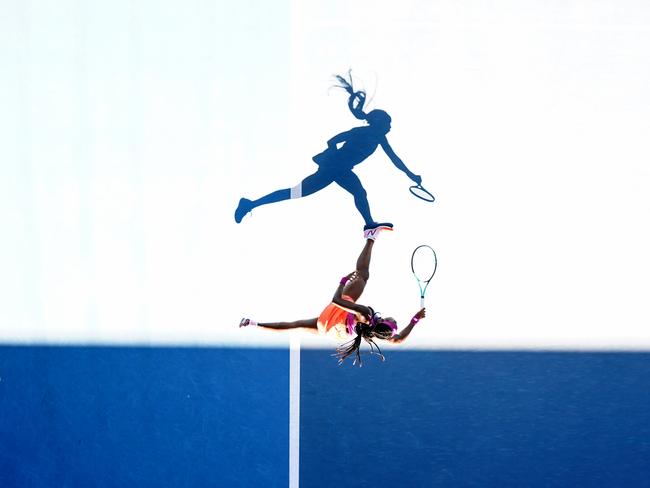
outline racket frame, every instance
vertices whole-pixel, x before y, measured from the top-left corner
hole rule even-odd
[[[421,185],[413,185],[409,187],[409,189],[410,193],[414,196],[424,201],[432,203],[435,201],[435,198],[433,194],[432,194]],[[414,190],[419,190],[423,192],[431,198],[427,198],[415,192],[417,191]]]
[[[435,250],[430,246],[426,244],[423,244],[416,247],[413,252],[411,258],[411,266],[412,272],[418,284],[420,291],[420,307],[424,309],[424,299],[427,288],[431,280],[435,274],[437,269],[437,256]],[[414,258],[417,252],[421,248],[429,248],[433,255],[433,260],[434,264],[433,271],[431,275],[428,279],[423,281],[417,275],[415,269],[414,262]],[[424,282],[424,288],[422,285]]]

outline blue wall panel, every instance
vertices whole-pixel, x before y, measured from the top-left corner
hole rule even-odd
[[[288,351],[192,348],[30,347],[0,347],[0,486],[4,487],[223,486],[288,486]]]
[[[337,366],[328,349],[302,351],[301,380],[301,484],[302,488],[336,486],[468,486],[646,486],[650,475],[650,392],[646,385],[650,372],[650,353],[415,352],[390,350],[385,364],[368,357],[363,368]],[[0,487],[58,486],[288,486],[288,352],[284,350],[88,347],[0,347]]]
[[[302,363],[301,434],[301,487],[370,486],[374,488],[404,486],[483,487],[648,486],[650,478],[650,354],[495,352],[389,352],[385,364],[367,356],[363,368],[352,367],[350,362],[338,367],[327,351],[305,351]]]

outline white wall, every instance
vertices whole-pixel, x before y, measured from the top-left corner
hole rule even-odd
[[[317,168],[310,160],[332,135],[359,124],[347,111],[345,93],[332,89],[332,75],[351,69],[373,97],[371,108],[383,108],[393,116],[392,147],[436,195],[436,204],[426,205],[408,194],[409,181],[379,151],[358,168],[376,218],[394,221],[396,232],[381,235],[375,248],[371,281],[361,301],[405,321],[419,308],[419,294],[408,265],[412,248],[426,241],[438,251],[439,269],[427,293],[428,315],[407,344],[413,347],[546,347],[649,348],[650,240],[648,229],[650,174],[648,159],[650,7],[644,2],[448,2],[205,2],[10,2],[0,21],[0,226],[0,340],[4,342],[83,342],[284,344],[287,335],[236,329],[243,314],[264,321],[315,317],[328,302],[341,275],[351,271],[362,244],[362,223],[348,195],[335,185],[309,198],[258,208],[238,226],[232,218],[239,196],[258,197],[274,189],[292,186]]]

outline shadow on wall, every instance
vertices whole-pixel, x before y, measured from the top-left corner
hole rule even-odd
[[[393,150],[386,137],[391,128],[391,118],[387,112],[377,109],[365,113],[364,108],[366,93],[362,90],[354,90],[350,72],[347,78],[337,75],[338,87],[343,89],[349,94],[348,105],[351,112],[357,119],[365,121],[367,125],[359,127],[340,133],[328,140],[326,149],[312,158],[319,167],[317,171],[304,179],[297,186],[274,191],[256,200],[241,198],[235,213],[235,220],[238,224],[250,211],[259,206],[311,195],[325,188],[334,182],[353,196],[355,205],[365,222],[364,230],[374,228],[382,225],[392,227],[392,223],[375,221],[371,213],[366,191],[357,175],[353,171],[354,167],[367,159],[380,146],[395,166],[403,172],[419,186],[422,180],[420,176],[411,172]]]

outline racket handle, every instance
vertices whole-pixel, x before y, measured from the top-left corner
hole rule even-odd
[[[424,308],[424,297],[422,296],[421,298],[420,307],[423,308]]]

